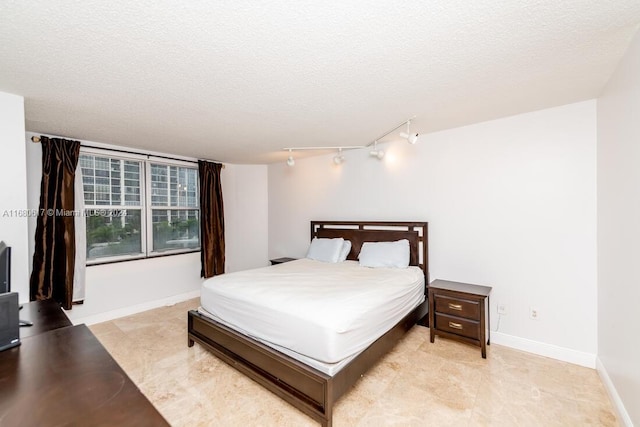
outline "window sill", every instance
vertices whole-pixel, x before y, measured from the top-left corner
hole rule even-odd
[[[101,260],[92,261],[91,263],[87,263],[85,267],[90,267],[102,265],[119,263],[137,261],[145,260],[164,257],[182,255],[201,252],[201,249],[193,249],[195,250],[182,251],[178,252],[162,253],[157,253],[147,256],[143,256],[127,258],[123,259]]]

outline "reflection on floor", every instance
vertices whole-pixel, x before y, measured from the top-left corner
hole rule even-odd
[[[434,344],[429,343],[428,328],[414,327],[405,338],[341,399],[334,410],[334,426],[450,426],[473,425],[512,426],[571,426],[584,425],[615,426],[617,422],[609,399],[595,370],[533,355],[493,344],[488,349],[487,359],[482,359],[478,348],[438,338]],[[198,299],[91,326],[93,332],[143,392],[173,426],[314,426],[318,424],[279,398],[217,359],[199,346],[187,347],[186,328],[187,310],[198,307]]]

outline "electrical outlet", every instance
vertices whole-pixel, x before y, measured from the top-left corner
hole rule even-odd
[[[506,304],[502,303],[499,303],[497,306],[497,313],[501,315],[506,315],[507,313],[507,308]]]
[[[530,318],[533,320],[538,320],[540,315],[539,311],[538,309],[534,307],[530,307]]]

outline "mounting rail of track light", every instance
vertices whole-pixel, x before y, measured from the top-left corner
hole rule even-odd
[[[343,154],[343,150],[350,150],[366,148],[373,146],[373,149],[369,152],[370,156],[381,160],[384,158],[385,154],[384,150],[378,148],[377,145],[381,139],[387,136],[401,127],[405,125],[407,126],[406,132],[401,132],[400,137],[407,139],[408,143],[414,144],[418,141],[419,133],[411,133],[410,127],[411,121],[416,116],[413,116],[394,127],[388,131],[381,135],[371,142],[365,145],[357,146],[331,146],[309,147],[288,147],[282,149],[289,152],[287,163],[288,166],[295,166],[295,160],[292,154],[293,151],[316,151],[337,150],[338,152],[333,158],[333,162],[337,165],[339,165],[345,161]]]

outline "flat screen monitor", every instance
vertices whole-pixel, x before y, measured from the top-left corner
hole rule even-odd
[[[11,291],[11,247],[7,246],[4,242],[0,242],[0,293],[6,293]]]

